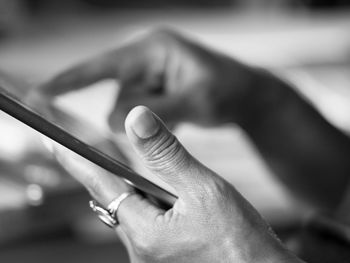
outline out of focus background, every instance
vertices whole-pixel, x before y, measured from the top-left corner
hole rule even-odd
[[[70,1],[48,0],[0,0],[0,85],[22,96],[30,89],[70,66],[107,49],[114,48],[156,27],[170,27],[190,35],[207,45],[233,56],[247,63],[267,68],[294,84],[331,122],[345,132],[350,134],[350,0],[184,0],[151,0],[143,1],[121,0],[78,0]],[[69,175],[50,152],[43,138],[35,132],[5,114],[0,112],[0,262],[128,262],[127,254],[113,232],[103,226],[88,208],[88,195]],[[303,220],[311,211],[290,194],[273,176],[243,132],[236,127],[205,129],[184,124],[176,128],[176,133],[185,146],[199,159],[235,185],[243,194],[265,217],[283,238],[297,229]],[[113,81],[103,81],[79,93],[61,97],[59,104],[67,111],[96,126],[96,133],[109,137],[106,116],[112,105],[118,84]],[[111,143],[117,156],[126,155],[129,163],[143,173],[121,135]],[[106,144],[106,140],[96,134],[94,144]]]

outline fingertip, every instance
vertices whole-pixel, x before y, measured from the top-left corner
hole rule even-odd
[[[151,110],[144,106],[137,106],[131,110],[127,116],[125,122],[125,129],[128,136],[130,135],[135,136],[140,139],[147,139],[155,135],[158,131],[160,127],[159,121],[155,115]]]

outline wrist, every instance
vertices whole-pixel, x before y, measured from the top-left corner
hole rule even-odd
[[[267,116],[280,104],[282,99],[290,88],[282,81],[269,72],[262,69],[248,66],[231,59],[227,59],[223,61],[225,71],[221,72],[222,80],[223,84],[218,91],[217,84],[210,94],[209,99],[213,116],[220,124],[227,123],[236,123],[244,127],[260,120]],[[221,83],[216,80],[215,83]]]
[[[258,235],[249,235],[246,240],[239,240],[239,243],[237,245],[237,240],[235,241],[229,238],[222,240],[221,245],[219,250],[216,254],[223,258],[230,259],[226,262],[253,263],[303,263],[303,261],[299,259],[281,243],[277,237],[271,232],[260,233],[257,232]]]
[[[269,72],[261,69],[253,69],[253,77],[248,87],[248,91],[242,100],[237,122],[242,128],[248,131],[256,129],[275,116],[283,114],[290,105],[294,103],[295,92],[289,85]]]

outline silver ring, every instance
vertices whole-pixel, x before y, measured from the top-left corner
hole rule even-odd
[[[133,192],[129,191],[131,192],[126,192],[122,194],[118,197],[111,201],[107,208],[111,216],[117,220],[117,224],[119,224],[117,217],[117,212],[121,204],[125,199],[131,195],[135,194],[135,192]]]
[[[90,207],[97,215],[100,220],[109,227],[113,228],[113,227],[117,226],[117,221],[109,212],[109,211],[100,206],[96,201],[92,200],[89,203]]]
[[[91,209],[96,213],[98,217],[103,223],[112,228],[116,227],[119,223],[117,219],[116,213],[119,208],[121,203],[128,197],[133,194],[135,194],[135,192],[125,192],[118,197],[111,201],[106,210],[105,208],[104,208],[99,205],[95,200],[91,200],[89,203]]]

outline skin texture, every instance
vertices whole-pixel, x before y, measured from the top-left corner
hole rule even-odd
[[[132,195],[125,199],[119,209],[117,215],[120,225],[115,229],[126,246],[130,256],[131,262],[241,262],[300,262],[283,247],[269,227],[254,208],[237,192],[235,188],[198,161],[186,151],[173,134],[169,131],[158,117],[144,106],[138,106],[131,111],[126,120],[125,125],[127,135],[135,151],[139,156],[145,166],[161,179],[174,187],[179,197],[172,209],[166,211],[159,208],[146,199],[137,194]],[[60,161],[90,192],[97,201],[106,206],[117,196],[128,190],[126,185],[116,177],[91,164],[77,155],[73,155],[64,149],[60,149]]]
[[[127,113],[134,107],[141,104],[150,108],[160,116],[167,124],[182,121],[190,121],[198,124],[211,126],[234,120],[238,115],[238,110],[244,102],[242,98],[249,94],[248,87],[252,87],[251,82],[256,79],[250,68],[221,54],[204,48],[174,32],[166,30],[157,30],[127,45],[100,55],[71,68],[55,77],[42,86],[37,93],[33,93],[31,99],[36,100],[35,96],[39,95],[38,103],[42,102],[42,96],[46,96],[46,100],[65,93],[84,88],[92,83],[108,78],[117,79],[121,87],[121,93],[114,109],[110,116],[110,127],[115,130],[122,127]]]
[[[333,127],[286,83],[262,70],[249,67],[223,55],[205,48],[171,31],[159,29],[127,45],[101,55],[67,70],[46,83],[36,92],[31,94],[30,101],[40,103],[54,99],[58,95],[83,88],[97,81],[108,78],[118,79],[121,86],[121,93],[109,118],[111,129],[117,131],[129,111],[137,105],[143,104],[155,112],[169,125],[182,121],[187,121],[206,126],[214,126],[233,122],[239,124],[249,136],[277,176],[293,191],[317,207],[335,212],[349,179],[350,165],[346,157],[350,155],[350,140]],[[127,247],[133,262],[213,262],[225,260],[232,262],[294,262],[295,258],[286,252],[254,209],[235,189],[189,155],[165,127],[161,123],[156,133],[149,131],[155,121],[147,117],[148,109],[141,107],[132,111],[124,124],[130,141],[146,166],[155,174],[175,187],[180,198],[172,210],[163,211],[139,196],[133,195],[124,201],[118,214],[121,223],[117,231]],[[79,169],[72,168],[72,172],[89,190],[96,199],[105,205],[126,190],[126,186],[114,177],[100,171],[79,173]],[[137,137],[135,131],[144,128],[150,137]]]
[[[172,31],[166,30],[156,30],[129,44],[86,61],[63,72],[46,83],[36,92],[32,93],[30,100],[36,105],[46,102],[61,94],[83,88],[97,81],[108,78],[118,79],[121,86],[121,93],[109,118],[111,129],[116,131],[122,127],[127,113],[134,107],[141,104],[147,106],[155,112],[170,126],[183,120],[206,126],[214,126],[234,122],[240,125],[249,136],[263,157],[279,179],[286,184],[291,191],[317,208],[331,213],[335,213],[349,183],[350,165],[348,158],[350,154],[350,139],[328,123],[310,104],[294,91],[291,86],[265,71],[244,65],[233,59],[208,49]]]

